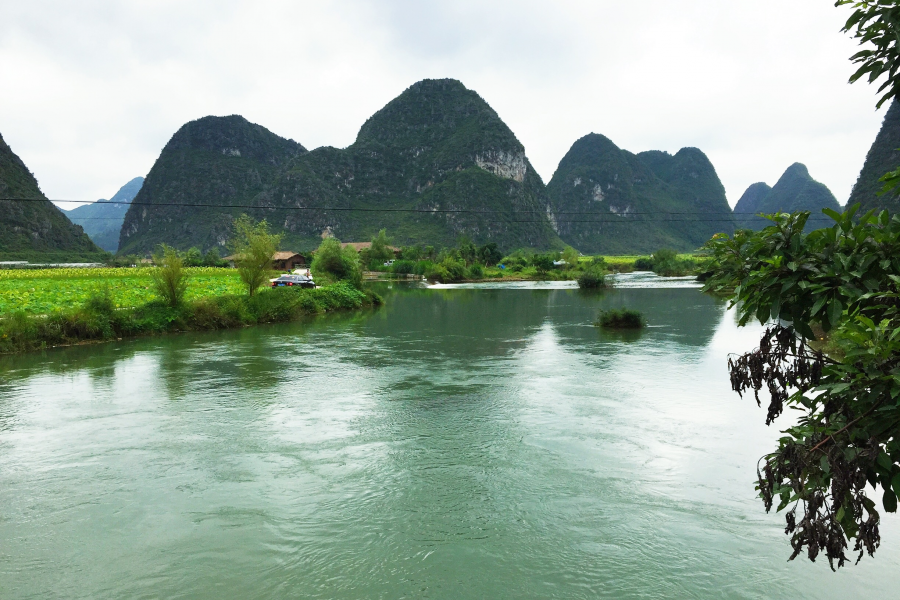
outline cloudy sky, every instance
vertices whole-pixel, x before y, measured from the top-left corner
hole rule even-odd
[[[846,84],[853,68],[847,59],[857,47],[840,29],[849,10],[833,8],[833,0],[757,0],[751,3],[716,0],[550,0],[406,0],[102,1],[0,0],[0,133],[34,173],[49,198],[90,200],[109,197],[131,177],[147,174],[163,145],[184,122],[207,115],[239,114],[309,148],[350,145],[364,120],[418,79],[454,77],[484,97],[518,136],[537,170],[546,182],[573,141],[590,132],[602,133],[629,151],[699,147],[711,158],[733,206],[748,185],[759,180],[773,184],[790,163],[802,162],[845,203],[884,115],[875,109],[875,86]]]

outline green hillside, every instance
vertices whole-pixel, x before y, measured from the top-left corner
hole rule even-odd
[[[658,151],[643,152],[637,155],[621,149],[605,136],[592,133],[576,141],[560,163],[547,188],[557,220],[557,229],[561,238],[583,252],[613,254],[644,253],[667,247],[683,251],[695,250],[716,232],[733,232],[733,221],[724,188],[708,158],[697,148],[684,148],[674,155]]]
[[[182,131],[165,147],[127,217],[122,234],[121,251],[146,251],[162,241],[181,247],[196,245],[206,248],[225,242],[231,217],[241,210],[212,208],[190,209],[144,206],[145,202],[167,203],[252,204],[254,208],[242,210],[257,218],[265,218],[285,235],[284,247],[300,250],[316,247],[324,235],[333,235],[345,241],[365,241],[384,227],[398,244],[452,245],[463,234],[477,243],[495,242],[505,249],[521,247],[546,248],[561,245],[547,217],[549,202],[543,183],[529,163],[521,143],[483,99],[456,80],[424,80],[412,86],[366,121],[353,144],[345,149],[326,147],[303,153],[274,143],[281,139],[266,131],[265,139],[277,149],[262,162],[247,158],[240,142],[229,137],[236,131],[222,126],[221,119],[211,117],[192,123],[193,138],[217,134],[216,142],[203,150],[180,140]],[[241,149],[241,157],[229,156],[227,148]],[[246,127],[257,127],[242,120]]]
[[[119,251],[125,253],[150,252],[162,242],[179,248],[223,246],[230,235],[232,218],[248,210],[229,206],[251,204],[289,160],[307,151],[300,144],[280,137],[240,116],[234,115],[226,117],[205,117],[182,126],[164,147],[125,216],[119,240]],[[207,203],[210,207],[182,206]]]
[[[873,209],[887,209],[894,214],[900,214],[900,190],[881,196],[877,195],[884,185],[878,181],[883,175],[900,167],[900,106],[895,99],[888,110],[879,133],[869,151],[858,179],[852,190],[847,207],[860,203],[863,212]]]
[[[129,205],[141,188],[144,181],[144,177],[136,177],[121,187],[113,197],[108,200],[102,199],[96,202],[65,211],[69,219],[74,223],[83,227],[84,231],[96,245],[109,252],[116,252],[118,248],[119,237],[123,221]]]
[[[99,260],[104,256],[102,251],[93,243],[80,227],[71,223],[60,209],[47,200],[40,190],[37,181],[20,158],[13,152],[0,135],[0,226],[0,260],[23,260],[57,262],[74,262]],[[36,201],[1,200],[5,198],[28,198]]]
[[[760,213],[770,214],[780,212],[808,211],[812,212],[811,225],[824,226],[827,222],[827,218],[821,212],[824,207],[841,212],[841,207],[827,186],[813,179],[806,166],[800,163],[795,163],[786,170],[774,187],[766,192],[767,184],[757,183],[750,186],[736,206],[734,211],[740,227],[758,230],[770,224],[769,220],[752,215]]]

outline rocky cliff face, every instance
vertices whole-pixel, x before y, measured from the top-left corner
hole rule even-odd
[[[862,170],[848,200],[847,207],[860,203],[862,212],[874,209],[880,210],[887,209],[893,214],[900,214],[900,190],[894,190],[891,194],[878,195],[884,184],[878,181],[883,175],[900,167],[900,106],[895,99],[887,112],[880,131],[868,153]]]
[[[85,234],[80,226],[72,224],[58,208],[45,198],[39,188],[37,181],[25,165],[0,136],[0,260],[83,261],[90,261],[102,258],[102,252]],[[2,200],[5,198],[27,198],[35,201]]]
[[[739,227],[758,230],[770,224],[770,220],[752,215],[761,213],[768,214],[782,212],[811,211],[810,227],[819,227],[828,225],[832,222],[821,212],[824,207],[840,212],[841,208],[834,196],[826,186],[812,178],[806,166],[800,163],[795,163],[786,170],[773,188],[769,189],[765,183],[757,183],[750,186],[735,207],[735,216],[738,220]]]
[[[83,227],[84,231],[96,245],[109,252],[117,252],[121,227],[130,204],[141,188],[144,181],[144,177],[136,177],[121,187],[113,197],[108,200],[102,199],[96,202],[65,211],[69,219],[74,223]]]
[[[716,233],[733,231],[733,222],[724,189],[707,157],[698,149],[686,147],[673,156],[657,150],[636,155],[617,147],[610,139],[598,134],[590,134],[575,142],[561,162],[548,186],[560,238],[585,253],[646,253],[665,247],[686,251],[695,249]]]
[[[463,234],[482,244],[491,240],[506,248],[528,247],[545,248],[560,244],[547,215],[549,204],[542,181],[530,164],[521,143],[484,100],[455,80],[425,80],[412,86],[366,121],[353,145],[345,149],[322,147],[310,152],[238,117],[200,119],[183,127],[166,146],[126,218],[120,245],[122,251],[147,251],[162,242],[180,247],[225,245],[233,216],[242,212],[266,220],[285,235],[284,246],[297,250],[316,247],[325,234],[347,241],[366,240],[384,227],[398,244],[451,245]],[[197,209],[166,204],[204,203],[214,206]],[[252,208],[232,208],[228,206],[249,204]]]

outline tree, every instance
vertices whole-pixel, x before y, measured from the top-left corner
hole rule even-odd
[[[478,253],[479,260],[486,266],[493,266],[498,264],[503,258],[503,256],[499,249],[497,243],[491,242],[479,248]]]
[[[897,2],[882,0],[837,0],[835,6],[850,5],[855,9],[841,30],[852,35],[864,49],[853,55],[849,60],[860,67],[850,78],[850,84],[864,78],[871,84],[886,74],[887,78],[881,85],[877,93],[883,93],[877,104],[878,108],[895,96],[900,82],[900,6]]]
[[[203,256],[199,248],[195,247],[192,247],[184,253],[183,257],[184,265],[187,267],[194,267],[201,266],[203,260]]]
[[[390,246],[392,241],[387,235],[385,229],[381,229],[371,240],[371,246],[369,250],[369,261],[382,263],[394,258],[394,252]]]
[[[863,48],[849,59],[859,67],[850,78],[850,84],[865,78],[869,84],[887,75],[877,92],[882,94],[876,106],[878,108],[896,95],[900,79],[900,3],[883,0],[837,0],[835,6],[851,5],[854,9],[841,31],[851,34]],[[885,184],[881,194],[888,193],[900,185],[900,168],[883,175],[881,179]]]
[[[854,221],[857,206],[842,214],[825,209],[836,225],[803,234],[809,212],[771,216],[773,224],[759,232],[739,231],[732,237],[718,235],[705,246],[712,254],[712,276],[703,289],[726,294],[737,309],[742,326],[752,319],[768,325],[757,350],[729,360],[732,388],[740,394],[753,392],[758,404],[763,388],[770,394],[766,424],[774,422],[787,407],[801,411],[798,424],[785,430],[776,450],[760,459],[757,490],[768,512],[777,500],[777,511],[786,510],[786,533],[791,536],[792,559],[805,550],[810,561],[824,552],[832,568],[844,566],[850,540],[858,562],[866,552],[873,556],[880,543],[878,508],[866,485],[880,492],[883,510],[895,513],[900,485],[900,218],[871,212]],[[829,334],[830,351],[825,353],[815,330]]]
[[[181,304],[188,285],[188,276],[184,268],[183,259],[175,249],[162,243],[153,257],[156,268],[151,271],[151,277],[156,292],[165,304],[173,308]]]
[[[362,287],[362,272],[359,259],[359,255],[352,247],[342,248],[341,242],[335,238],[326,238],[322,242],[314,255],[311,268],[315,276],[333,280],[346,281],[358,288]]]
[[[272,271],[272,258],[281,242],[281,235],[269,233],[267,221],[254,222],[248,215],[241,215],[234,223],[234,229],[235,235],[231,243],[236,265],[242,282],[247,286],[250,297],[266,282]]]
[[[554,258],[552,254],[535,254],[531,261],[533,266],[535,266],[539,274],[545,274],[554,268]]]
[[[570,246],[566,246],[563,251],[561,256],[562,260],[566,262],[566,270],[578,266],[579,258],[579,252]]]

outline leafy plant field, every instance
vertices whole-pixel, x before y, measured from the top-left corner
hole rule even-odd
[[[57,310],[66,310],[80,307],[91,294],[108,285],[116,308],[128,308],[142,305],[156,299],[151,278],[152,268],[60,268],[35,270],[0,270],[0,315],[22,310],[29,314],[48,314]],[[232,294],[240,294],[244,292],[236,270],[209,267],[186,268],[190,275],[189,286],[186,296],[188,300]]]

